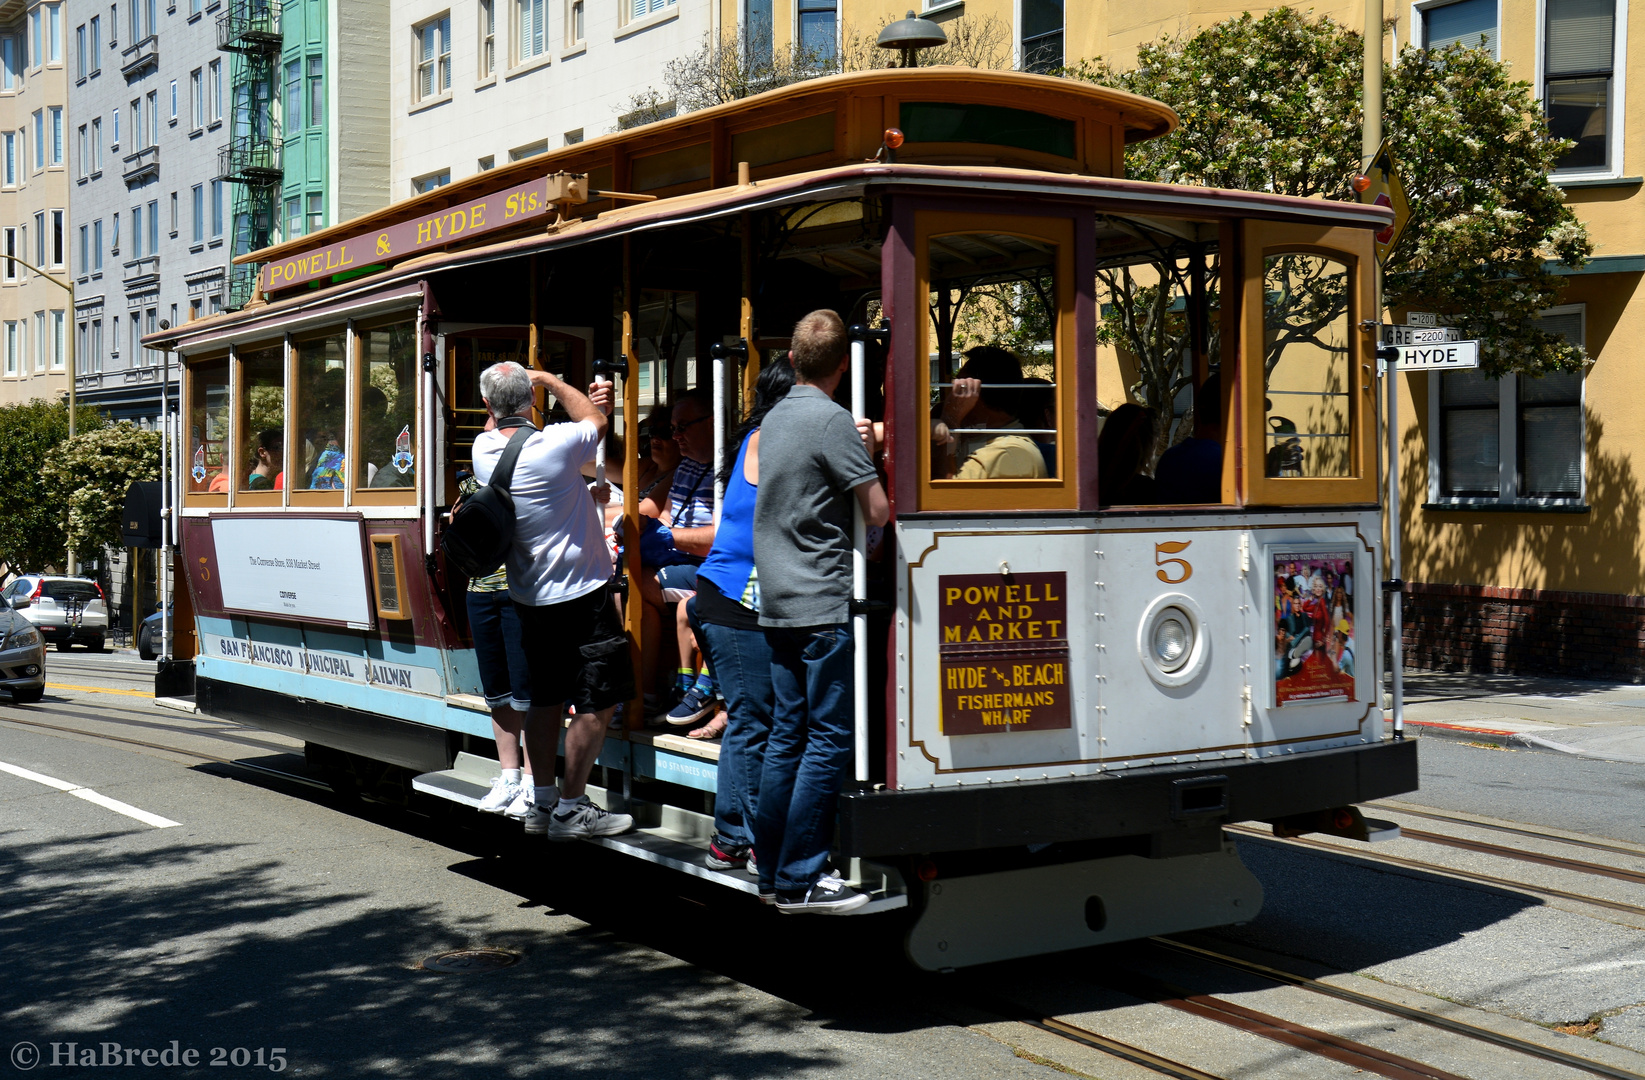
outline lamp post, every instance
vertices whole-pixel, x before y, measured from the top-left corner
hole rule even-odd
[[[69,437],[73,438],[76,433],[76,390],[75,319],[77,313],[75,307],[75,290],[72,283],[48,273],[14,256],[6,256],[7,260],[42,277],[66,291],[70,299],[64,331],[66,342],[66,356],[68,380],[68,413]],[[74,577],[77,572],[77,561],[72,550],[67,553],[67,573]]]

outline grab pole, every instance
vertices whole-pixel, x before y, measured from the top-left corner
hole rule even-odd
[[[868,714],[868,619],[865,607],[867,596],[867,527],[860,501],[853,498],[852,623],[854,646],[854,675],[853,684],[855,780],[865,783],[869,777]],[[851,327],[850,340],[851,411],[854,420],[866,419],[865,387],[866,335],[857,333],[863,327]]]
[[[711,345],[714,443],[713,466],[714,483],[713,487],[714,507],[713,520],[717,528],[721,517],[721,506],[724,496],[724,486],[720,478],[724,463],[728,430],[726,404],[726,360],[746,361],[749,355],[747,339],[738,339],[731,344],[722,342]]]

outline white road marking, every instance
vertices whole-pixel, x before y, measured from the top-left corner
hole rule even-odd
[[[70,783],[11,764],[0,761],[0,771],[56,789],[157,828],[179,826],[178,822],[156,815],[103,795],[91,789]]]

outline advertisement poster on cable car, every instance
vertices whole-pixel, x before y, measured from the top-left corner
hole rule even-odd
[[[1274,705],[1349,701],[1355,698],[1354,556],[1352,549],[1294,548],[1271,551],[1274,615]]]

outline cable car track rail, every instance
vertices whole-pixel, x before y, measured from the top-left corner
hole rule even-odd
[[[1401,805],[1383,802],[1372,802],[1364,805],[1386,813],[1401,814],[1483,830],[1499,832],[1545,841],[1609,852],[1635,858],[1645,859],[1645,847],[1625,846],[1626,842],[1606,843],[1513,826],[1477,821],[1467,818],[1405,807]]]

